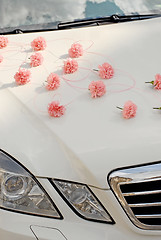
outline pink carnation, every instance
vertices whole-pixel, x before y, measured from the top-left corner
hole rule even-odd
[[[4,56],[0,55],[0,64],[3,60],[3,57]]]
[[[47,90],[56,90],[60,85],[60,79],[58,75],[54,73],[52,73],[48,76],[47,81],[47,85],[46,86]]]
[[[8,38],[4,36],[0,36],[0,49],[5,48],[7,46],[8,42]]]
[[[51,117],[62,117],[60,116],[64,115],[66,109],[63,105],[59,105],[61,104],[57,101],[55,101],[51,102],[48,106],[48,112]]]
[[[46,47],[47,46],[46,41],[43,37],[39,36],[41,37],[39,37],[35,39],[31,42],[31,46],[35,52],[36,51],[44,50]]]
[[[31,67],[35,67],[40,66],[43,62],[43,57],[40,53],[36,53],[30,56],[30,65]]]
[[[161,90],[161,75],[160,74],[156,74],[155,76],[155,80],[153,84],[155,87],[153,88],[160,90]]]
[[[106,92],[106,87],[104,83],[102,83],[104,82],[100,80],[98,81],[92,81],[89,86],[89,89],[91,93],[91,97],[94,98],[100,97],[104,95]]]
[[[108,79],[112,78],[114,74],[114,70],[112,66],[110,64],[106,63],[103,64],[98,66],[99,70],[99,76],[103,79]]]
[[[68,52],[70,57],[73,58],[77,58],[83,55],[83,49],[82,45],[78,43],[75,43],[71,45],[71,47]]]
[[[20,85],[24,85],[30,81],[30,78],[31,74],[29,70],[23,69],[19,69],[19,71],[15,73],[17,74],[14,75],[14,78],[17,84]]]
[[[68,60],[64,61],[64,73],[69,74],[76,72],[78,69],[78,64],[76,60],[72,59],[66,59]]]
[[[135,117],[137,109],[137,106],[131,101],[127,101],[124,105],[123,112],[122,113],[124,118],[127,119]]]

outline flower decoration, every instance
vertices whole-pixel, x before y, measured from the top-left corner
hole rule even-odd
[[[98,80],[100,81],[95,81],[97,82],[93,81],[91,82],[88,88],[89,89],[91,93],[91,97],[94,98],[100,97],[104,95],[106,92],[106,87],[104,83],[102,82],[104,81]]]
[[[160,74],[156,74],[155,77],[154,85],[155,87],[153,88],[160,90],[161,88],[161,75]]]
[[[47,81],[47,85],[46,86],[47,90],[56,90],[60,85],[60,79],[58,75],[54,73],[52,73],[48,76]]]
[[[41,37],[39,37],[35,39],[31,42],[31,46],[34,51],[37,51],[44,50],[46,47],[47,46],[46,41],[43,37],[39,36]]]
[[[154,89],[161,90],[161,75],[160,74],[156,74],[155,76],[155,80],[150,82],[144,82],[147,83],[151,83],[154,87]]]
[[[31,72],[29,70],[23,69],[19,69],[18,73],[17,71],[16,74],[14,76],[15,82],[16,80],[17,85],[24,85],[30,81]]]
[[[104,64],[98,66],[99,70],[95,70],[99,72],[99,74],[100,78],[105,79],[111,79],[112,78],[114,74],[114,70],[112,66],[108,63],[104,63]]]
[[[3,60],[3,57],[4,56],[0,55],[0,64]]]
[[[83,55],[83,48],[81,44],[77,43],[73,43],[71,46],[71,47],[68,52],[70,57],[73,58],[77,58]]]
[[[124,105],[124,107],[123,108],[117,107],[117,108],[122,110],[122,114],[125,119],[127,119],[135,117],[137,109],[137,106],[131,101],[127,101]]]
[[[78,64],[76,60],[74,59],[66,59],[68,60],[64,61],[64,73],[69,74],[76,72],[78,69]]]
[[[31,67],[35,67],[39,66],[43,63],[43,59],[44,60],[42,55],[40,54],[42,53],[36,53],[30,56],[30,65]]]
[[[0,36],[0,49],[5,48],[8,44],[8,38],[4,36]]]
[[[51,117],[57,117],[55,118],[60,117],[65,114],[66,109],[63,105],[59,105],[61,104],[57,101],[55,101],[51,102],[48,106],[48,112]]]

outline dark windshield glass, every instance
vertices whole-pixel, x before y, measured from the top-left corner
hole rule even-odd
[[[160,13],[161,7],[161,0],[0,0],[0,29],[7,28],[18,28],[22,27],[22,29],[32,27],[38,29],[48,28],[53,27],[59,22],[70,21],[77,19],[82,19],[102,17],[109,16],[113,14],[147,14]]]

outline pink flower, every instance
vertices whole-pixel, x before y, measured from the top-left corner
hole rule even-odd
[[[48,106],[48,112],[51,117],[60,117],[65,114],[66,109],[63,105],[59,105],[61,104],[57,101],[55,101],[51,102]]]
[[[46,47],[47,46],[46,41],[43,37],[39,36],[41,37],[39,37],[35,39],[31,42],[31,46],[35,52],[36,51],[44,50]]]
[[[100,97],[104,95],[106,92],[106,87],[104,83],[102,83],[104,82],[100,80],[98,81],[92,81],[89,86],[89,89],[91,93],[91,97],[94,98]]]
[[[73,58],[77,58],[83,55],[83,49],[82,45],[78,43],[75,43],[71,45],[71,47],[68,52],[70,57]]]
[[[14,78],[17,84],[20,85],[24,85],[30,81],[30,78],[31,74],[29,70],[23,69],[19,69],[19,71],[15,73],[17,74],[14,75]]]
[[[5,48],[7,46],[8,42],[8,38],[4,36],[0,36],[0,49]]]
[[[114,70],[112,66],[110,64],[106,63],[103,64],[98,66],[99,70],[99,76],[103,79],[108,79],[112,78],[114,74]]]
[[[160,74],[156,74],[155,76],[155,80],[153,84],[155,89],[161,90],[161,75]]]
[[[0,64],[3,60],[3,57],[4,56],[0,55]]]
[[[72,59],[66,59],[68,60],[64,61],[64,73],[69,74],[76,72],[78,69],[78,64],[76,60]]]
[[[60,79],[58,75],[54,73],[52,73],[48,76],[47,81],[47,85],[46,86],[47,90],[56,90],[60,85]]]
[[[43,57],[40,53],[36,53],[30,56],[30,65],[31,67],[35,67],[40,66],[43,62]]]
[[[127,119],[135,117],[137,109],[137,106],[131,101],[127,101],[124,105],[123,112],[122,113],[124,118]]]

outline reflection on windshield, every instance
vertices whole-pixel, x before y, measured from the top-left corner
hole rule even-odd
[[[161,4],[161,0],[106,0],[0,0],[0,28],[13,27],[18,27],[24,25],[43,24],[48,23],[52,23],[64,21],[72,21],[76,19],[103,17],[104,16],[109,16],[113,14],[117,14],[146,13],[152,13],[160,11]]]

